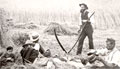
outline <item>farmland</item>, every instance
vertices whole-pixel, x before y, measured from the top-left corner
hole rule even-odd
[[[35,3],[31,0],[29,4],[28,3],[29,6],[24,6],[26,5],[28,1],[27,0],[24,2],[25,4],[23,4],[23,2],[18,0],[9,2],[8,0],[1,0],[1,3],[3,2],[3,4],[1,4],[0,20],[1,24],[1,39],[2,43],[0,48],[2,52],[6,47],[10,45],[14,47],[14,52],[18,52],[21,50],[22,46],[27,38],[26,37],[28,36],[25,36],[31,32],[31,31],[35,31],[39,33],[40,35],[40,43],[44,48],[45,50],[50,49],[52,53],[53,56],[56,55],[56,54],[61,56],[65,54],[60,47],[54,35],[50,35],[46,33],[44,33],[45,29],[48,27],[51,22],[55,22],[63,26],[64,27],[70,29],[72,33],[73,32],[77,34],[77,32],[79,29],[78,22],[79,24],[78,16],[79,18],[79,9],[78,4],[84,2],[87,4],[88,4],[90,11],[95,11],[95,16],[94,14],[95,22],[96,23],[92,24],[94,28],[94,36],[93,34],[94,41],[94,45],[96,49],[102,47],[103,49],[106,45],[105,42],[107,38],[114,38],[116,41],[116,45],[119,50],[120,50],[120,9],[119,11],[120,4],[119,6],[120,1],[118,0],[114,1],[114,0],[73,0],[66,0],[64,1],[66,2],[62,3],[63,0],[59,1],[55,0],[53,0],[49,3],[47,3],[48,5],[45,4],[47,0],[43,1],[41,0],[40,6],[39,3],[37,3],[38,0]],[[62,35],[57,37],[59,38],[59,39],[62,44],[67,51],[69,51],[76,41],[78,36],[76,35]],[[83,55],[86,54],[86,53],[88,49],[88,40],[86,37],[84,44],[83,51]],[[70,55],[72,55],[72,56],[76,54],[76,47],[71,51]],[[31,6],[32,2],[37,5]],[[12,19],[11,21],[7,21],[6,19]],[[52,3],[53,5],[49,4]],[[16,8],[15,6],[16,3]],[[22,39],[19,38],[24,38]],[[60,5],[59,3],[60,1]]]

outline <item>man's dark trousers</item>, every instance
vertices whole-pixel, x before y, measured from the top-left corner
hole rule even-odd
[[[91,23],[87,23],[82,32],[81,33],[80,38],[78,44],[77,53],[78,54],[76,55],[81,54],[83,46],[84,40],[86,37],[87,36],[88,36],[89,44],[89,49],[94,49],[93,42],[93,29]],[[83,25],[82,24],[82,26],[83,26]]]

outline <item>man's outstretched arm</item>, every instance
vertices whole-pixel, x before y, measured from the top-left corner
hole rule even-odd
[[[96,61],[97,60],[103,63],[105,66],[110,67],[116,67],[117,65],[113,63],[109,63],[100,57],[96,57]]]

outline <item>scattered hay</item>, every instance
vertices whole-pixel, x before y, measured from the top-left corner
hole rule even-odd
[[[30,24],[26,26],[28,30],[29,29],[39,29],[39,26],[35,24]]]
[[[22,65],[23,64],[22,57],[20,53],[21,49],[20,50],[16,50],[15,53],[16,57],[15,62],[15,64],[20,65]]]
[[[19,28],[17,29],[21,28],[19,29],[25,29],[25,23],[16,23],[15,25],[14,23],[14,28]]]
[[[51,35],[54,35],[54,29],[56,29],[56,33],[59,35],[63,35],[61,34],[66,35],[72,35],[73,34],[71,30],[66,26],[63,26],[55,22],[51,22],[45,30],[44,33],[47,33]]]
[[[25,29],[39,29],[39,26],[36,24],[31,23],[25,24],[27,23],[17,23],[19,24],[15,24],[14,27],[14,28]]]

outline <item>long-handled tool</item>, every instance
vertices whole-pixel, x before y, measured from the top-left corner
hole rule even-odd
[[[86,22],[81,29],[81,33],[80,32],[79,36],[77,40],[73,46],[68,52],[69,54],[71,52],[74,47],[75,47],[77,43],[80,39],[80,37],[83,31],[83,30],[87,24]],[[95,12],[93,12],[89,18],[88,19],[88,20],[93,16]]]
[[[58,38],[56,33],[56,29],[54,29],[54,32],[56,39],[58,42],[60,46],[65,53],[67,53],[67,52],[63,46],[60,42]]]

